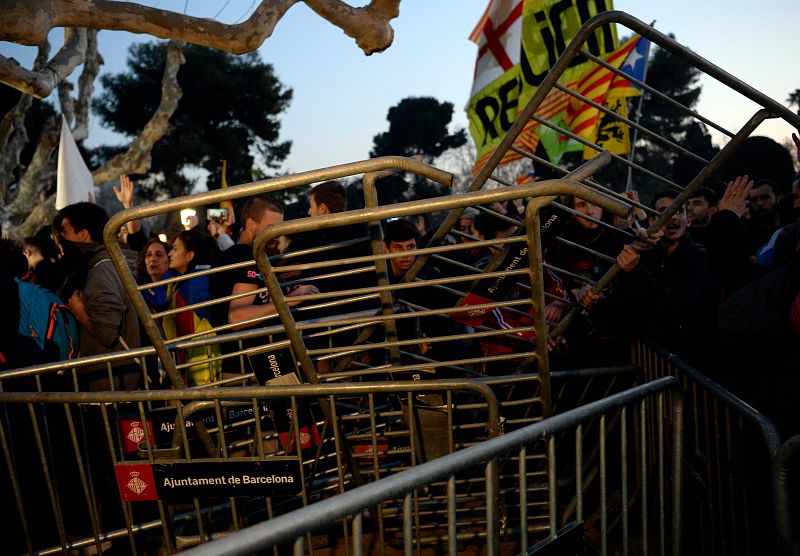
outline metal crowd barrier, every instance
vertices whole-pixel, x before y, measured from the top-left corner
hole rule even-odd
[[[677,380],[667,377],[556,416],[376,482],[188,551],[191,555],[212,554],[219,555],[248,554],[273,548],[278,553],[287,553],[293,540],[294,555],[306,554],[307,533],[347,519],[352,529],[352,554],[385,553],[381,546],[370,547],[367,535],[371,509],[388,500],[403,500],[404,509],[403,551],[408,555],[418,548],[418,525],[411,501],[425,496],[426,488],[438,483],[448,484],[446,548],[451,555],[465,549],[456,522],[461,507],[458,501],[458,479],[465,470],[479,467],[485,474],[487,528],[481,544],[485,544],[486,554],[495,555],[511,549],[516,555],[544,549],[557,554],[582,552],[584,530],[594,531],[598,553],[662,553],[681,554],[681,514],[683,422],[682,401]],[[528,456],[540,444],[546,444],[551,475],[545,485],[550,512],[543,536],[532,535],[528,520],[530,475],[526,468]],[[591,493],[585,488],[584,429],[591,420],[600,421],[600,488]],[[498,469],[505,464],[519,467],[518,504],[519,514],[511,515],[497,480]],[[620,420],[620,434],[615,445],[604,424],[615,414]],[[558,437],[575,444],[571,454],[559,454],[555,444]],[[609,448],[613,444],[621,457],[612,469]],[[655,428],[646,427],[649,416],[657,423]],[[633,448],[628,446],[629,437],[635,443]]]
[[[633,363],[642,370],[641,380],[648,381],[670,376],[678,378],[686,395],[686,417],[687,431],[685,451],[686,484],[684,505],[686,516],[684,535],[685,545],[698,554],[792,554],[778,549],[788,539],[800,537],[800,513],[795,509],[798,492],[786,486],[800,478],[796,461],[793,473],[789,457],[782,460],[777,455],[793,453],[789,442],[782,448],[779,435],[773,424],[756,410],[739,399],[673,354],[648,341],[638,339],[633,346]]]
[[[356,483],[356,473],[369,483],[419,465],[421,459],[411,446],[422,444],[430,460],[499,435],[501,423],[497,401],[491,389],[478,381],[431,381],[191,389],[126,392],[0,392],[0,444],[3,453],[0,486],[7,504],[4,549],[12,553],[51,554],[74,551],[116,549],[136,554],[160,550],[171,553],[347,491]],[[458,523],[465,530],[476,527],[474,514],[487,497],[475,478],[465,474],[457,485],[465,512]],[[394,542],[402,525],[399,506],[384,504],[374,513],[375,533],[384,543]],[[440,510],[446,497],[432,488],[414,506],[417,516]],[[327,401],[339,427],[326,427],[319,405]],[[210,454],[197,429],[202,422],[215,454]],[[436,437],[417,441],[435,425]],[[329,532],[334,538],[342,535],[341,527]]]

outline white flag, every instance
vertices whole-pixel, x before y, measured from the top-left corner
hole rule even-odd
[[[93,191],[94,187],[92,176],[80,153],[66,120],[62,114],[62,126],[60,136],[57,177],[57,187],[55,208],[59,210],[68,205],[83,201],[95,202]]]

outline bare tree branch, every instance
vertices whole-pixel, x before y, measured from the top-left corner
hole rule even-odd
[[[237,54],[249,53],[262,45],[288,10],[300,0],[263,0],[246,21],[238,24],[224,24],[212,19],[195,17],[127,2],[104,0],[0,0],[0,39],[29,45],[39,44],[45,41],[49,31],[56,26],[98,29],[121,30],[168,39],[180,40]],[[311,9],[350,36],[367,55],[385,50],[393,41],[392,19],[398,17],[400,0],[373,0],[365,7],[356,8],[340,0],[304,0]],[[39,98],[46,96],[82,62],[86,43],[78,40],[84,36],[82,30],[65,41],[65,45],[42,72],[33,72],[21,67],[16,61],[0,56],[0,81]]]
[[[40,227],[53,221],[56,214],[55,203],[55,193],[42,200],[35,205],[28,216],[22,224],[15,228],[15,232],[17,236],[22,237],[33,236]]]
[[[74,86],[69,80],[65,79],[57,84],[57,91],[61,113],[64,117],[71,130],[74,120],[74,113],[75,101],[71,96]]]
[[[38,186],[40,182],[40,178],[47,165],[51,163],[51,158],[59,139],[59,126],[56,118],[49,118],[42,130],[34,155],[20,182],[16,197],[12,203],[7,207],[8,218],[12,221],[19,221],[23,215],[28,214],[34,206],[38,205]]]
[[[184,40],[191,43],[220,49],[236,54],[251,52],[259,47],[272,33],[276,24],[298,0],[262,0],[249,19],[239,24],[225,24],[211,19],[194,17],[175,12],[153,8],[135,3],[104,0],[0,0],[0,39],[25,44],[39,44],[53,27],[84,27],[98,29],[121,30],[168,39]]]
[[[176,108],[182,95],[182,91],[177,80],[177,74],[180,67],[185,61],[182,42],[171,41],[165,45],[167,53],[165,68],[162,83],[162,98],[159,106],[140,134],[125,153],[121,153],[110,160],[107,164],[93,172],[93,179],[96,186],[116,178],[121,174],[138,174],[145,173],[150,169],[152,147],[169,131],[169,121]]]
[[[29,141],[27,131],[24,124],[27,111],[33,103],[33,97],[23,94],[17,103],[4,117],[0,123],[0,168],[0,201],[4,202],[8,200],[6,196],[8,186],[12,183],[14,170],[20,165],[20,158],[22,151]],[[50,43],[46,41],[39,46],[37,56],[34,62],[34,68],[38,69],[44,66],[49,55]]]
[[[104,166],[92,172],[95,186],[117,178],[122,173],[144,173],[149,170],[152,147],[169,131],[169,120],[177,107],[182,92],[177,81],[177,72],[185,60],[183,54],[183,42],[171,41],[165,45],[167,53],[164,75],[162,82],[162,100],[154,114],[141,133],[125,153],[116,156]],[[40,199],[39,185],[52,180],[44,180],[45,176],[49,176],[47,163],[58,141],[57,126],[53,126],[52,134],[42,133],[43,138],[47,135],[52,138],[52,145],[48,148],[48,144],[42,142],[38,145],[34,159],[24,177],[17,197],[7,210],[8,219],[17,222],[24,213],[29,212],[23,223],[14,230],[18,236],[32,235],[40,227],[50,222],[55,215],[55,195]]]
[[[100,67],[104,62],[98,50],[97,35],[99,31],[90,28],[87,32],[87,46],[83,70],[78,81],[78,98],[75,105],[74,122],[72,132],[76,141],[83,141],[89,136],[89,109],[91,98],[94,88],[94,83],[99,73]]]
[[[368,55],[385,50],[393,43],[394,30],[388,22],[399,16],[399,8],[400,0],[372,0],[369,5],[361,8],[356,8],[338,0],[305,0],[306,4],[319,15],[331,23],[340,28],[350,37],[355,39],[358,46]]]
[[[74,98],[70,95],[74,89],[73,84],[65,78],[57,86],[60,107],[73,135],[74,139],[79,142],[85,140],[88,136],[88,128],[89,106],[94,86],[94,82],[99,72],[99,66],[103,62],[97,48],[97,30],[91,28],[87,33],[87,46],[83,66],[83,70],[79,79],[78,97]]]
[[[65,38],[64,45],[45,67],[38,71],[33,71],[23,68],[16,60],[0,56],[0,82],[4,83],[36,98],[43,98],[49,95],[60,82],[74,71],[77,66],[83,63],[86,47],[86,29],[77,29],[65,28]],[[0,21],[4,20],[3,8],[4,0],[0,0]],[[46,33],[44,38],[36,44],[42,44],[47,38]],[[29,23],[24,21],[19,24],[24,26]],[[4,23],[0,23],[1,28]]]

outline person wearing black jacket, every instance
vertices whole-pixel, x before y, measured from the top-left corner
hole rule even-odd
[[[686,213],[683,206],[665,225],[657,242],[628,244],[624,247],[617,257],[617,263],[623,272],[619,275],[607,303],[600,303],[596,309],[618,329],[637,334],[649,335],[668,349],[695,364],[701,363],[708,351],[709,341],[714,339],[708,333],[714,329],[715,313],[715,298],[709,260],[706,250],[693,242],[686,232]],[[659,212],[664,212],[678,195],[670,190],[656,195],[653,207]],[[591,288],[583,287],[577,296],[580,303],[586,307],[599,303],[601,296],[591,293]]]

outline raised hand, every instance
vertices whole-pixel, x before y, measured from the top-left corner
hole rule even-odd
[[[126,175],[120,175],[120,187],[114,186],[113,189],[116,197],[125,209],[131,208],[133,205],[134,194],[133,189],[133,181]]]
[[[754,184],[754,180],[748,180],[748,175],[736,177],[735,180],[728,182],[725,192],[719,204],[719,210],[729,210],[735,213],[739,218],[743,215],[746,209],[746,205],[749,198],[749,193]],[[800,144],[800,139],[794,136],[796,144]]]

